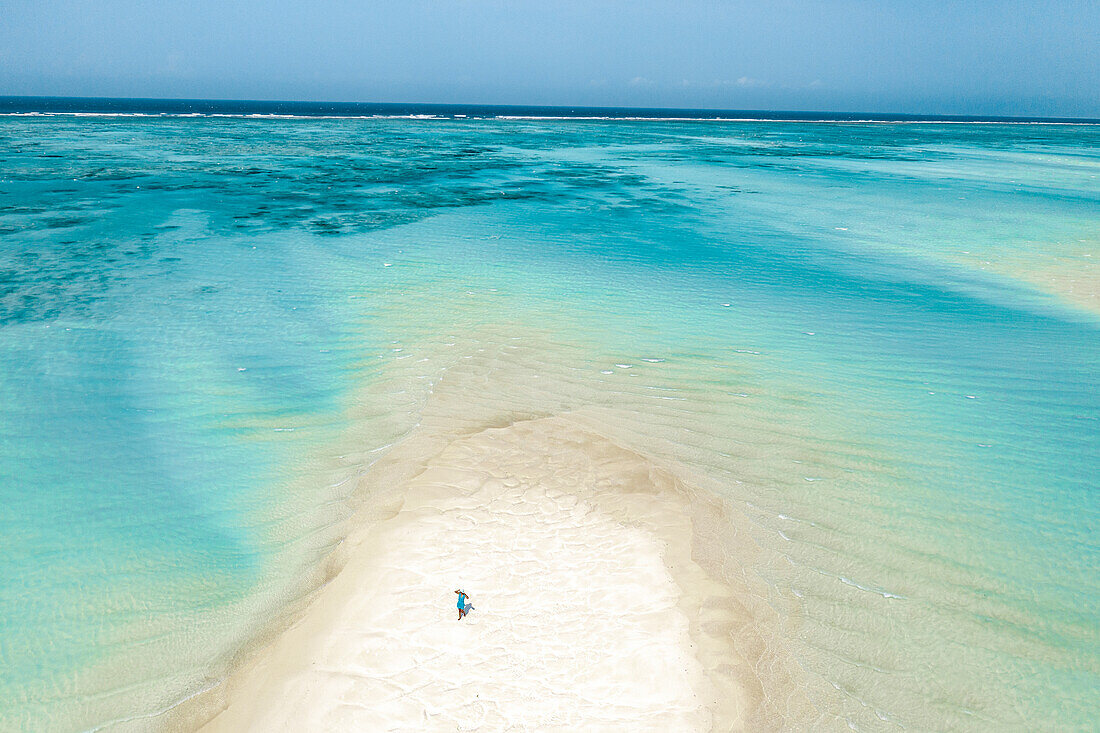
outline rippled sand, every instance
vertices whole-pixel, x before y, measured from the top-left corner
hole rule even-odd
[[[347,565],[320,593],[297,623],[235,675],[208,705],[208,731],[266,730],[455,729],[707,730],[739,728],[754,702],[736,680],[736,667],[743,664],[729,643],[737,620],[731,590],[693,562],[690,500],[665,470],[564,418],[547,418],[484,431],[452,443],[405,487],[403,504],[395,516],[355,532],[346,542]],[[461,587],[471,595],[475,610],[461,623],[456,617],[454,589]]]

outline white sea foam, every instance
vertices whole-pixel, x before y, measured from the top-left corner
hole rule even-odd
[[[84,117],[125,118],[159,117],[164,118],[214,118],[272,120],[369,120],[474,121],[481,120],[565,122],[570,121],[736,123],[800,124],[827,125],[872,124],[883,125],[1024,125],[1098,126],[1100,121],[1053,120],[892,120],[869,118],[843,120],[823,118],[799,119],[756,117],[627,116],[607,115],[464,115],[419,113],[391,114],[377,113],[356,115],[344,114],[229,113],[221,112],[119,112],[97,111],[17,111],[13,112],[0,112],[0,117]]]

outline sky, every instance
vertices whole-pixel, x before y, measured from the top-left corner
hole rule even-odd
[[[1100,0],[457,0],[309,0],[0,0],[0,95],[78,96],[647,107],[1100,117]]]

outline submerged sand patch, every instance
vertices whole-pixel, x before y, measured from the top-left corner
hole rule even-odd
[[[727,730],[741,728],[753,704],[751,694],[735,681],[743,662],[734,651],[731,635],[737,622],[729,587],[711,578],[692,558],[692,524],[688,498],[666,472],[645,459],[559,416],[485,430],[450,443],[400,490],[402,506],[392,517],[354,530],[344,548],[346,564],[329,584],[320,589],[298,621],[236,672],[206,702],[207,731],[276,730],[558,730]],[[475,611],[458,622],[454,590],[460,587],[470,594]]]

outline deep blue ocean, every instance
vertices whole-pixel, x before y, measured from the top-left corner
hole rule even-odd
[[[784,727],[872,730],[1092,730],[1100,697],[1100,124],[737,112],[0,98],[0,557],[0,730],[156,729],[160,713],[221,678],[239,648],[318,582],[311,572],[342,538],[346,520],[371,500],[354,492],[355,478],[426,422],[461,435],[526,417],[580,411],[630,447],[696,474],[730,506],[730,524],[760,552],[732,560],[755,603],[778,619],[761,638],[803,672],[814,715],[768,700]],[[764,692],[780,684],[763,664],[752,672]]]

